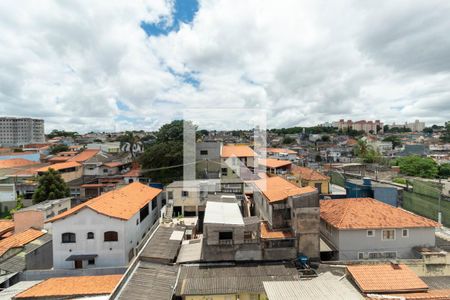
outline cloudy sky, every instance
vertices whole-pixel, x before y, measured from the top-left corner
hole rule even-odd
[[[442,123],[450,118],[450,0],[420,0],[351,1],[305,0],[248,0],[198,1],[194,0],[106,1],[27,1],[0,1],[0,115],[26,116],[46,119],[46,131],[56,128],[82,132],[134,129],[152,130],[171,120],[189,116],[202,127],[217,126],[212,120],[221,119],[226,128],[247,127],[246,120],[265,113],[268,128],[315,124],[341,119],[380,119],[386,123],[423,120],[428,124]]]

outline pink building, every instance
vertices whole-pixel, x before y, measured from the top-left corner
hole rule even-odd
[[[381,120],[370,121],[362,120],[354,122],[351,120],[344,121],[346,120],[342,119],[335,123],[335,125],[339,130],[346,131],[350,129],[351,129],[359,131],[363,131],[367,133],[375,133],[382,132],[383,130],[383,123],[379,121]]]

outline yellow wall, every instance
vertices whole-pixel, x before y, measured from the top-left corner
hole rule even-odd
[[[316,182],[321,184],[321,191],[318,192],[324,194],[329,194],[329,180],[312,181],[302,180],[302,185],[306,186],[310,186],[315,187]]]

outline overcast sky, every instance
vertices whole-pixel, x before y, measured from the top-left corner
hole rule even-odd
[[[420,0],[352,1],[304,0],[280,1],[245,0],[203,1],[188,0],[168,1],[161,0],[139,1],[16,1],[2,0],[0,6],[0,115],[39,117],[46,119],[46,131],[56,128],[82,132],[91,131],[137,129],[152,130],[169,121],[181,118],[186,111],[195,111],[201,127],[219,126],[210,121],[219,117],[228,120],[223,126],[231,129],[249,126],[245,120],[266,112],[268,128],[316,124],[341,119],[380,119],[386,123],[422,120],[429,124],[442,123],[450,118],[450,1]]]

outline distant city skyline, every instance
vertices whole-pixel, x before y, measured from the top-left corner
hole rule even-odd
[[[331,3],[327,1],[242,1],[153,0],[136,2],[47,2],[25,1],[18,5],[13,1],[1,1],[0,6],[0,40],[3,48],[0,63],[0,115],[46,119],[46,131],[61,129],[82,132],[96,131],[155,130],[174,119],[181,119],[184,110],[195,108],[234,108],[267,110],[267,128],[307,126],[344,119],[361,120],[382,120],[385,124],[410,122],[419,119],[427,124],[444,124],[450,114],[450,35],[450,1],[384,1],[380,2],[340,1]],[[229,122],[229,129],[236,129],[244,125]]]

